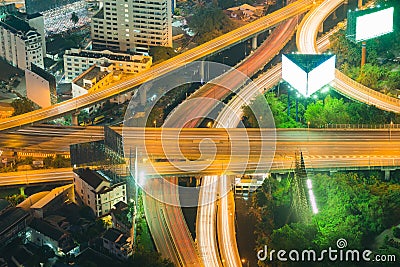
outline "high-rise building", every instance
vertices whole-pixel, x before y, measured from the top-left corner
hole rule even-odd
[[[172,19],[171,0],[104,0],[103,8],[92,18],[91,32],[93,43],[93,49],[98,50],[102,50],[107,49],[117,51],[147,53],[150,46],[172,46]]]
[[[0,21],[0,57],[4,59],[14,66],[23,70],[27,68],[30,69],[32,63],[40,67],[44,68],[43,55],[43,35],[36,29],[31,26],[28,21],[13,15],[8,15]],[[38,13],[38,18],[41,16]],[[36,17],[32,19],[36,19]]]

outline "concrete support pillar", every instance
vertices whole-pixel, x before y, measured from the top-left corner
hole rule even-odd
[[[204,65],[205,65],[204,61],[201,61],[200,70],[200,78],[201,82],[204,82],[205,75],[204,70]]]
[[[385,180],[390,180],[390,170],[386,169],[385,171],[384,169],[385,176]]]
[[[139,92],[140,100],[141,105],[144,106],[146,105],[147,94],[147,90],[145,86],[144,87],[142,86]]]
[[[319,31],[321,34],[324,30],[324,26],[323,21],[320,25]]]
[[[201,179],[198,177],[196,177],[196,187],[199,187],[201,183]]]
[[[73,113],[72,114],[72,125],[74,126],[78,126],[78,116],[80,112],[75,112]]]
[[[358,8],[361,8],[363,5],[363,0],[358,0]]]
[[[348,4],[348,0],[345,0],[344,3],[346,6]]]
[[[252,40],[252,50],[258,49],[257,48],[257,35],[253,37]]]

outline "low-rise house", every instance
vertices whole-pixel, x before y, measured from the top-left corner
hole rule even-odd
[[[120,259],[126,259],[131,256],[133,252],[131,238],[126,235],[120,231],[116,229],[110,228],[104,234],[102,238],[103,242],[103,247],[111,254],[115,256]]]

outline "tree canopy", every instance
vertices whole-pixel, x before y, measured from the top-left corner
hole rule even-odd
[[[196,41],[199,43],[203,43],[213,39],[225,33],[230,31],[234,29],[234,24],[222,10],[215,6],[211,5],[201,6],[197,8],[192,17],[188,18],[188,24],[191,29],[196,33]]]

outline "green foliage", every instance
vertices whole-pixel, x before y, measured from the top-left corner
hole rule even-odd
[[[149,53],[153,58],[153,63],[155,64],[164,61],[177,55],[173,48],[169,47],[156,46],[152,47],[151,46]]]
[[[253,102],[248,106],[243,106],[244,125],[249,128],[259,128],[259,122],[261,126],[266,125],[271,125],[271,123],[267,120],[271,118],[268,115],[262,116],[256,119],[254,113],[259,114],[270,114],[271,111],[274,118],[276,128],[294,128],[299,127],[302,125],[296,122],[293,113],[291,117],[287,117],[287,103],[282,99],[288,96],[283,94],[281,98],[276,97],[274,93],[268,91],[265,95],[261,95],[257,96]],[[299,110],[304,112],[304,106],[301,104],[299,104]],[[265,105],[267,101],[268,105]]]
[[[13,194],[15,195],[7,196],[6,195],[5,199],[10,202],[13,206],[16,206],[25,200],[26,196],[19,194]]]
[[[156,252],[146,251],[141,251],[137,253],[136,253],[133,260],[133,265],[130,266],[139,266],[158,267],[173,267],[174,265],[169,261],[165,259],[161,258],[160,254]]]
[[[75,12],[74,11],[71,15],[70,20],[75,24],[77,24],[79,20],[79,18]]]
[[[374,65],[368,64],[367,62],[361,69],[358,77],[356,81],[370,88],[374,89],[378,89],[378,83],[382,78],[386,76],[387,69]]]
[[[337,65],[340,66],[346,62],[352,66],[356,66],[360,65],[361,59],[361,45],[353,43],[346,38],[345,30],[340,30],[335,34],[330,37],[331,49],[334,54],[337,55]]]
[[[27,98],[20,98],[13,100],[11,103],[11,105],[14,109],[13,117],[14,116],[26,113],[34,110],[34,103],[30,100]]]
[[[319,250],[326,249],[336,243],[339,238],[345,238],[348,243],[348,247],[352,249],[361,249],[370,248],[376,236],[386,229],[400,222],[400,208],[397,204],[400,200],[400,185],[389,182],[382,181],[375,177],[373,173],[369,173],[369,177],[354,173],[339,173],[331,177],[327,175],[316,175],[313,179],[313,189],[319,211],[312,219],[310,223],[301,222],[297,223],[291,221],[287,214],[289,201],[287,197],[288,193],[287,178],[279,182],[273,179],[265,180],[262,186],[253,197],[253,210],[258,221],[256,228],[257,242],[257,248],[267,244],[270,249],[283,249],[287,250],[294,249],[312,249]],[[277,218],[288,217],[286,223],[278,223]],[[284,209],[279,209],[278,203],[284,203]]]
[[[393,235],[395,238],[399,238],[400,240],[400,228],[398,227],[394,227],[393,230]]]
[[[48,156],[47,157],[43,159],[43,164],[45,168],[63,168],[70,167],[71,165],[70,160],[61,155],[57,154],[56,157]]]
[[[233,23],[222,10],[214,6],[208,6],[206,7],[202,6],[197,9],[193,15],[189,20],[189,26],[193,31],[197,33],[196,40],[199,43],[203,43],[213,39],[227,32],[231,31],[234,27]]]
[[[343,99],[332,98],[329,94],[323,101],[319,100],[314,103],[308,105],[307,109],[304,115],[308,123],[309,121],[311,126],[320,126],[320,125],[336,123],[341,124],[350,123],[350,117],[347,112],[348,104],[343,101]]]

